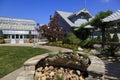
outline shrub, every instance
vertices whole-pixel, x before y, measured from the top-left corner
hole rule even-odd
[[[98,35],[95,41],[96,42],[98,43],[102,41],[101,37],[99,36],[101,35]]]
[[[63,42],[63,44],[72,44],[77,45],[81,42],[80,41],[73,33],[69,33],[67,37],[62,40]]]
[[[108,41],[111,42],[112,40],[110,33],[111,32],[108,32],[107,37]]]
[[[88,39],[81,41],[80,46],[83,47],[87,47],[85,48],[92,47],[93,47],[94,39],[90,38],[86,38]]]
[[[106,47],[108,48],[103,49],[102,52],[104,54],[110,55],[111,56],[115,56],[115,51],[116,53],[119,49],[119,46],[115,44],[111,44]],[[112,37],[111,42],[119,42],[119,39],[117,33],[114,33],[113,38]],[[109,53],[110,54],[108,54],[108,53]]]
[[[112,40],[112,42],[119,42],[119,39],[117,33],[114,33]]]
[[[0,39],[0,44],[5,43],[5,40],[4,39]]]
[[[3,39],[4,37],[2,30],[0,30],[0,39]]]

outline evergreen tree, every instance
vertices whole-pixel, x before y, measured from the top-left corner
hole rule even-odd
[[[4,37],[2,30],[0,30],[0,39],[3,39]]]
[[[107,34],[108,43],[109,42],[113,41],[112,40],[110,33],[109,31]]]
[[[112,42],[119,42],[119,39],[117,33],[114,33],[113,37]]]

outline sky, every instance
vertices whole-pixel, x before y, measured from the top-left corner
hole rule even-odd
[[[114,12],[115,12],[120,9],[120,0],[86,0],[86,7],[85,4],[85,0],[0,0],[0,16],[16,18],[31,19],[35,20],[37,23],[41,24],[45,24],[49,23],[50,19],[49,21],[50,14],[51,15],[53,16],[56,10],[58,10],[68,12],[75,12],[79,10],[80,10],[85,7],[89,10],[91,14],[95,16],[95,15],[101,11],[105,11],[110,10]]]

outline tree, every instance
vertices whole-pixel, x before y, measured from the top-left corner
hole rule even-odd
[[[4,36],[2,30],[0,30],[0,44],[3,43],[5,43]]]
[[[107,41],[110,42],[112,41],[112,39],[109,31],[107,34]]]
[[[80,39],[83,40],[87,39],[90,34],[90,30],[88,29],[83,28],[91,23],[88,22],[83,24],[79,27],[79,29],[75,31],[74,30],[75,35]]]
[[[101,20],[106,17],[110,15],[111,13],[112,15],[112,11],[109,11],[109,10],[105,12],[99,12],[95,17],[95,18],[90,21],[90,24],[96,28],[94,29],[98,29],[99,28],[101,30],[102,34],[102,42],[104,48],[104,44],[106,40],[105,39],[105,28],[109,25],[107,24],[102,22]]]
[[[119,42],[119,38],[117,34],[118,33],[114,33],[113,37],[112,42]]]
[[[58,18],[60,18],[56,15],[52,18],[50,18],[50,23],[48,25],[44,25],[40,27],[38,31],[40,32],[42,36],[47,38],[49,41],[53,41],[62,40],[63,38],[63,32],[62,28],[58,23]]]
[[[4,37],[2,30],[0,30],[0,39],[3,39]]]

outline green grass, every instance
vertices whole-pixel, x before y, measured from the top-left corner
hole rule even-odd
[[[25,47],[10,46],[0,46],[0,78],[13,71],[21,67],[22,65],[23,67],[23,63],[28,59],[34,56],[49,52],[48,50],[43,49],[39,48]]]

